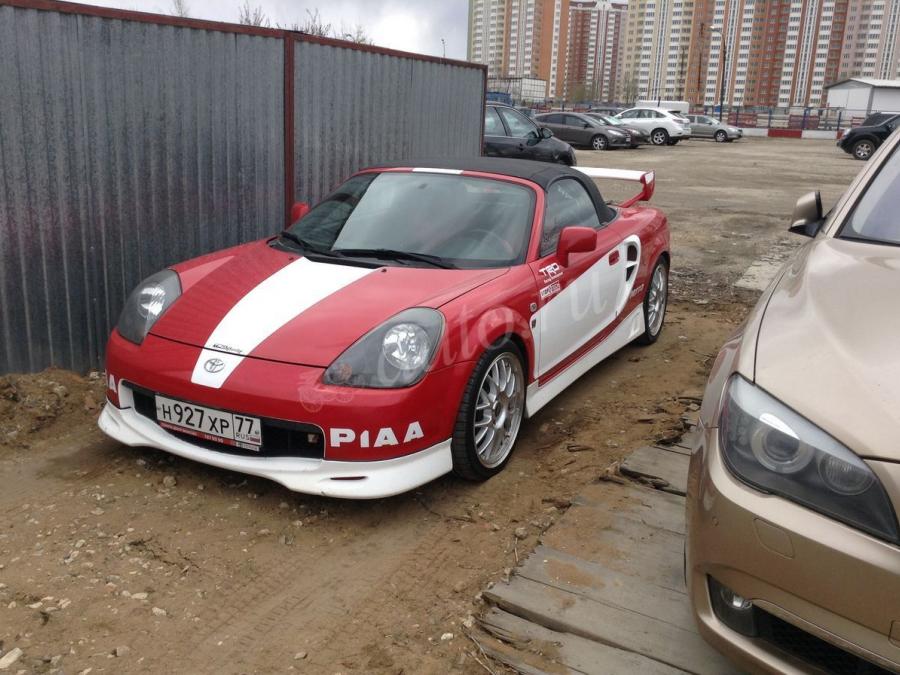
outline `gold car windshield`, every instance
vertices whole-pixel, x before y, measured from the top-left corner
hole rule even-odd
[[[900,245],[900,154],[895,150],[885,162],[877,175],[856,205],[852,214],[841,230],[839,237],[895,245]]]

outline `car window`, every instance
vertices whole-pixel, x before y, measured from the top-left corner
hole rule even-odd
[[[485,114],[485,123],[484,134],[490,136],[506,136],[506,132],[498,114],[494,107],[487,107]]]
[[[548,188],[541,242],[540,253],[541,257],[548,255],[556,249],[561,229],[568,226],[583,226],[595,228],[600,228],[600,222],[592,199],[584,187],[575,179],[567,178],[556,181]]]
[[[654,112],[655,111],[647,110],[641,110],[640,113],[640,118],[643,119],[651,119],[655,117]]]
[[[636,118],[640,111],[634,110],[629,110],[619,114],[618,117],[628,119]]]
[[[581,128],[585,126],[586,121],[579,117],[572,115],[566,115],[564,123],[569,126],[577,127]]]
[[[856,205],[852,214],[841,230],[839,237],[900,245],[900,153],[895,150],[861,197]]]
[[[548,124],[561,124],[562,115],[554,114],[546,114],[548,115],[543,115],[540,119],[541,122]]]
[[[537,137],[538,133],[535,124],[516,111],[506,108],[499,108],[499,112],[508,127],[511,136],[519,138]]]
[[[290,228],[291,232],[320,250],[383,249],[436,256],[458,267],[467,268],[503,267],[524,262],[531,231],[534,209],[534,193],[531,189],[503,181],[455,175],[420,172],[363,173],[352,177]]]

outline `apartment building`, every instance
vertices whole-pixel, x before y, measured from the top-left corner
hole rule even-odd
[[[469,0],[469,21],[467,59],[471,61],[488,65],[488,77],[504,77],[504,64],[508,46],[508,4],[514,0]]]
[[[879,79],[893,79],[900,78],[900,0],[850,0],[846,17],[846,28],[844,36],[838,79],[851,76],[868,77]]]
[[[817,105],[824,99],[824,85],[836,79],[839,71],[848,0],[697,0],[694,13],[693,39],[690,60],[687,99],[695,103],[715,104],[723,97],[727,104],[745,106],[774,106]]]
[[[622,97],[627,100],[642,99],[682,99],[685,94],[689,61],[695,0],[629,0],[624,43],[623,70],[620,78]]]
[[[569,0],[469,0],[469,25],[468,60],[487,64],[489,78],[535,78],[547,81],[547,96],[554,96],[564,80],[566,47],[568,43],[567,20]]]
[[[569,4],[568,25],[569,40],[566,55],[565,80],[562,95],[569,100],[614,100],[621,63],[623,33],[627,4],[596,0],[574,0]]]

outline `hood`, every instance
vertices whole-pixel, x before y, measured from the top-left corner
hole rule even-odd
[[[153,335],[220,352],[325,368],[350,345],[370,330],[401,311],[411,307],[437,307],[505,273],[506,269],[478,270],[447,270],[434,268],[390,267],[373,268],[316,261],[272,248],[263,241],[227,251],[222,257],[196,265],[189,264],[175,268],[185,281],[183,293],[151,330]]]
[[[900,353],[897,346],[900,333],[900,247],[820,237],[807,245],[784,272],[766,308],[758,339],[755,378],[757,384],[864,457],[900,461],[900,441],[896,440],[900,423]]]

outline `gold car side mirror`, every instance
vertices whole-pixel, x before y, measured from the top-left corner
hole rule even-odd
[[[818,232],[824,221],[820,191],[814,191],[806,194],[797,201],[793,212],[792,223],[789,229],[790,232],[810,237],[814,237]]]

